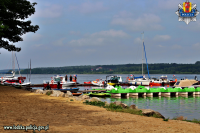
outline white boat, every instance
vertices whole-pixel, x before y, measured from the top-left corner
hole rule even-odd
[[[145,76],[135,77],[133,77],[135,76],[131,74],[131,75],[127,77],[128,84],[129,83],[133,85],[143,85],[148,86],[150,84],[151,80],[149,78],[145,78]]]
[[[92,81],[91,83],[96,86],[101,86],[99,87],[104,86],[104,81],[101,79],[96,79],[96,81]]]
[[[106,77],[106,82],[107,84],[112,85],[116,85],[122,83],[122,77],[117,75],[118,76],[114,75],[109,75],[107,76]],[[108,81],[107,79],[108,77],[109,79]]]
[[[18,81],[18,77],[15,77],[15,72],[13,71],[10,72],[13,74],[7,75],[3,75],[5,76],[1,77],[0,81],[3,82],[8,81],[6,80],[11,80]]]
[[[57,84],[58,84],[59,81],[60,83],[60,88],[67,87],[71,86],[76,84],[76,82],[69,81],[65,81],[65,76],[58,75],[54,76],[53,77],[50,81],[46,81],[46,79],[43,83],[44,85],[44,89],[48,84],[49,82],[50,87],[53,88],[58,88]]]
[[[153,78],[152,76],[150,84],[148,85],[153,86],[163,86],[167,84],[169,84],[170,81],[167,79],[167,75],[165,76],[162,75],[159,79],[157,78]]]
[[[23,83],[26,78],[27,77],[22,77],[20,73],[20,70],[17,58],[16,53],[15,54],[12,50],[12,62],[13,72],[12,70],[10,75],[5,75],[2,77],[0,79],[1,84],[2,84],[6,81],[10,81],[7,83],[4,84],[12,84],[12,82],[18,82],[16,83],[22,82]],[[19,77],[15,77],[15,58],[16,58],[18,66],[19,74],[20,76]]]

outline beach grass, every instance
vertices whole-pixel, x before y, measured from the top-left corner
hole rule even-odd
[[[173,120],[178,120],[190,122],[200,124],[200,120],[196,119],[191,120],[187,120],[187,118],[183,116],[177,116],[179,117],[174,117]]]

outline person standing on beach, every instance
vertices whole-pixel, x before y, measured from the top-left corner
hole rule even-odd
[[[65,81],[69,80],[68,79],[67,74],[65,77]]]
[[[49,84],[49,82],[47,82],[47,86],[42,90],[51,90],[51,88]]]
[[[70,83],[72,80],[72,76],[70,74]]]
[[[60,89],[60,81],[58,81],[57,84],[57,88]]]

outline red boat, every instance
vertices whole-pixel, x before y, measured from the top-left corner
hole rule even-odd
[[[73,96],[78,96],[82,94],[83,93],[73,93],[72,92]]]
[[[84,82],[84,84],[92,84],[90,80],[89,82]]]
[[[76,84],[76,82],[66,81],[65,82],[65,77],[64,76],[57,75],[53,76],[53,79],[52,76],[50,81],[44,81],[43,86],[44,84],[44,88],[46,88],[49,82],[50,87],[53,89],[54,89],[58,88],[57,85],[59,81],[60,83],[59,89],[60,88],[64,88],[65,87],[72,86]]]

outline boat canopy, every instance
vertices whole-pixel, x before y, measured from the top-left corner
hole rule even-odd
[[[63,77],[54,77],[54,81],[58,81],[56,82],[60,81],[59,82],[63,80]]]
[[[143,78],[143,76],[139,76],[141,77],[134,77],[134,79]]]
[[[114,76],[115,77],[111,77],[110,80],[120,80],[120,77]]]

